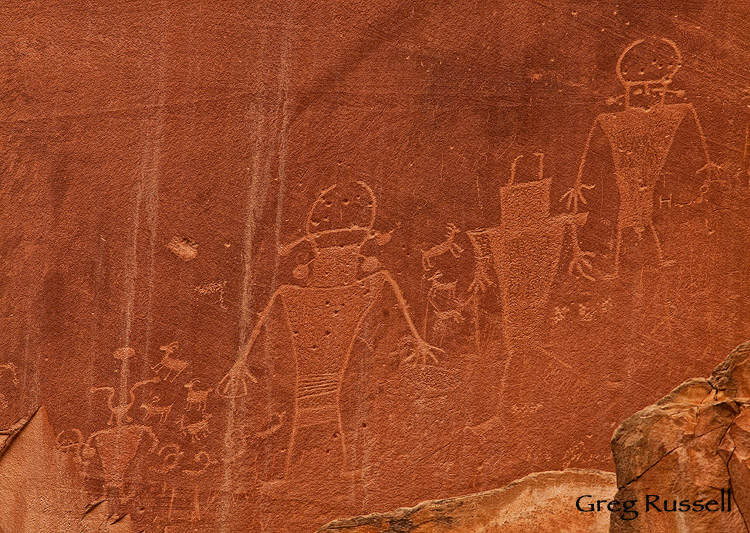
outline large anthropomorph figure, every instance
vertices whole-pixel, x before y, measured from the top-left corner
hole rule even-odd
[[[600,114],[589,132],[574,187],[563,196],[570,208],[577,212],[579,202],[586,203],[583,193],[583,189],[591,189],[594,185],[584,183],[584,172],[588,176],[597,176],[591,167],[596,165],[594,146],[598,139],[597,133],[602,131],[611,151],[619,203],[617,214],[614,263],[610,278],[618,275],[624,230],[632,230],[640,238],[647,228],[653,238],[660,265],[667,266],[673,263],[664,257],[660,240],[654,225],[655,190],[659,182],[668,178],[672,187],[683,187],[690,180],[689,175],[705,174],[704,186],[710,181],[712,172],[720,168],[710,160],[705,137],[693,104],[685,102],[667,103],[676,98],[684,98],[684,91],[671,90],[672,78],[681,66],[682,55],[673,41],[662,38],[636,40],[621,53],[616,65],[616,74],[624,89],[624,95],[610,99],[610,103],[622,102],[624,110]],[[665,173],[665,165],[679,131],[692,123],[694,126],[683,144],[697,147],[692,156],[678,162],[679,166],[676,172]],[[672,205],[671,192],[661,199],[666,205]],[[687,171],[695,155],[699,155],[696,166]]]
[[[217,390],[221,396],[234,398],[247,395],[249,386],[258,381],[248,368],[250,353],[273,308],[279,305],[291,339],[295,369],[294,401],[291,432],[286,450],[286,473],[299,450],[295,449],[300,432],[319,426],[328,426],[332,433],[337,431],[341,441],[342,469],[346,469],[348,451],[339,403],[344,375],[363,322],[376,303],[389,292],[394,296],[410,335],[411,354],[405,360],[424,364],[428,359],[437,362],[436,352],[442,351],[423,340],[413,322],[404,296],[389,272],[381,268],[376,258],[362,255],[362,248],[371,238],[383,245],[391,235],[374,231],[376,201],[373,191],[366,183],[359,181],[349,185],[334,185],[322,191],[308,213],[303,237],[281,248],[280,253],[283,257],[303,243],[312,249],[312,260],[295,268],[293,275],[303,284],[280,286],[273,294],[254,327],[245,348],[231,369],[221,381]]]

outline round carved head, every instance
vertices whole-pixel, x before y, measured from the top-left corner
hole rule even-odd
[[[334,185],[322,191],[312,206],[308,214],[305,230],[309,240],[314,248],[325,248],[335,246],[362,245],[370,238],[375,219],[376,207],[374,193],[364,181],[357,181],[352,183]]]
[[[624,86],[659,84],[667,85],[681,66],[682,60],[682,55],[674,42],[665,38],[651,37],[635,41],[624,50],[617,61],[616,72],[618,78]]]

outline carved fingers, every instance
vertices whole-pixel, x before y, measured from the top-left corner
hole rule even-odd
[[[577,212],[579,202],[584,205],[586,205],[587,201],[584,196],[583,190],[592,190],[596,185],[589,185],[581,183],[578,183],[562,195],[560,202],[565,201],[566,209],[570,211],[572,207],[573,212]]]
[[[237,398],[246,396],[248,393],[247,381],[250,380],[254,383],[258,383],[257,378],[248,370],[244,364],[235,365],[222,379],[219,383],[216,390],[218,395],[227,398]]]
[[[409,356],[403,362],[413,362],[414,366],[420,365],[425,367],[429,359],[435,363],[439,363],[436,353],[444,353],[443,349],[433,346],[422,340],[416,340],[414,347]]]
[[[593,266],[590,260],[586,258],[594,257],[594,252],[585,252],[579,249],[574,252],[574,255],[568,267],[568,271],[569,275],[574,275],[582,277],[591,281],[595,281],[593,274]]]

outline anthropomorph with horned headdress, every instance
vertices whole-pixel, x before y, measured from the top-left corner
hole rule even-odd
[[[307,285],[283,285],[276,290],[257,321],[245,347],[229,372],[220,382],[216,392],[222,396],[233,398],[248,395],[248,382],[258,382],[248,368],[249,355],[274,306],[280,304],[291,336],[296,370],[294,397],[295,406],[289,445],[286,452],[286,472],[292,459],[297,433],[303,428],[327,424],[336,425],[340,436],[344,465],[348,459],[339,402],[343,378],[363,321],[378,300],[389,291],[394,295],[411,336],[411,353],[405,360],[425,364],[429,359],[437,362],[436,353],[442,351],[423,340],[413,322],[405,298],[396,282],[374,257],[364,257],[362,247],[373,238],[378,244],[385,244],[391,236],[374,230],[376,199],[370,187],[361,180],[348,186],[334,185],[320,192],[308,214],[303,237],[281,248],[280,255],[287,255],[303,242],[311,247],[313,256],[310,261],[295,268],[293,275]]]
[[[632,229],[640,239],[647,227],[653,237],[661,266],[668,266],[673,262],[665,260],[660,240],[653,223],[653,211],[656,184],[665,177],[663,170],[677,133],[686,116],[693,120],[697,132],[702,159],[696,173],[707,173],[700,193],[705,193],[712,173],[720,167],[711,161],[705,137],[694,106],[688,102],[668,103],[668,96],[684,98],[684,91],[671,89],[672,78],[682,65],[682,55],[673,41],[663,38],[650,38],[636,40],[624,49],[616,64],[616,74],[624,89],[624,94],[607,102],[613,104],[621,100],[625,107],[622,111],[600,114],[589,132],[575,184],[563,197],[569,209],[577,212],[579,202],[585,204],[583,190],[594,188],[582,182],[597,130],[602,130],[611,150],[619,201],[615,247],[614,269],[609,277],[616,277],[618,273],[624,229]]]

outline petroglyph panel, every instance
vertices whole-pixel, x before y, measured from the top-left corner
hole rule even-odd
[[[136,531],[309,531],[333,520],[494,489],[534,472],[579,468],[612,471],[609,439],[620,422],[691,376],[707,374],[732,347],[750,338],[750,256],[750,73],[750,44],[746,29],[750,8],[735,2],[578,2],[494,1],[449,5],[391,1],[335,3],[157,2],[115,0],[100,8],[78,0],[41,5],[9,0],[0,19],[0,333],[0,428],[10,428],[45,406],[56,450],[74,467],[86,504],[106,500],[106,507],[92,507],[88,521],[127,516]]]

